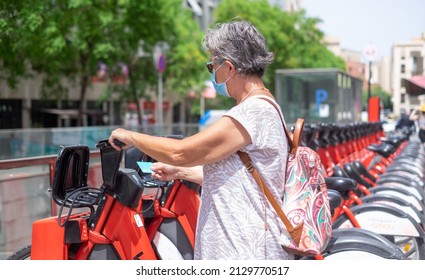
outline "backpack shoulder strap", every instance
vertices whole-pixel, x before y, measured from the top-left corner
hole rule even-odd
[[[251,160],[248,154],[244,152],[238,151],[238,155],[248,171],[251,173],[254,179],[260,188],[262,192],[266,197],[282,221],[286,228],[289,233],[295,242],[297,246],[299,245],[302,232],[304,224],[304,221],[294,227],[292,225],[290,221],[285,214],[274,197],[257,171],[253,165]]]

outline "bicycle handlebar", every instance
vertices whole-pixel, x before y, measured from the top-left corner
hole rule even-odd
[[[103,139],[97,142],[99,143],[96,144],[96,148],[102,148],[106,147],[111,146],[111,145],[108,140],[109,139]],[[122,147],[126,145],[125,143],[117,139],[113,139],[114,144],[118,146],[118,147]]]
[[[122,147],[126,145],[125,143],[115,138],[116,139],[113,139],[114,144],[121,148]]]

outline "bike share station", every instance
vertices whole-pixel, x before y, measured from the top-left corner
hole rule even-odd
[[[425,147],[402,131],[384,134],[380,121],[360,122],[362,81],[336,69],[304,69],[300,70],[276,70],[275,96],[283,111],[288,127],[300,117],[306,120],[303,133],[304,144],[317,151],[327,172],[326,183],[332,212],[332,237],[324,250],[313,259],[341,259],[356,260],[377,259],[420,260],[425,259],[425,198],[424,185],[425,163]],[[59,210],[57,215],[33,222],[31,243],[17,249],[7,259],[82,259],[146,259],[192,260],[201,186],[182,180],[163,182],[153,179],[149,173],[137,167],[136,162],[148,163],[155,160],[135,149],[129,149],[124,152],[114,150],[105,138],[95,145],[100,151],[103,184],[90,186],[90,179],[93,175],[89,166],[90,152],[87,146],[77,145],[65,147],[59,152],[56,162],[52,187],[49,192]],[[379,100],[373,99],[368,106],[374,117],[379,115]],[[310,146],[310,139],[318,142],[316,146]]]
[[[277,101],[281,106],[284,112],[285,120],[288,124],[295,123],[297,118],[304,118],[306,123],[310,123],[323,122],[321,123],[360,121],[361,105],[361,94],[363,81],[337,69],[331,68],[319,69],[280,69],[276,70],[275,78],[275,94]]]
[[[311,145],[321,156],[322,162],[328,172],[328,179],[347,177],[355,180],[351,183],[334,180],[327,181],[331,207],[334,211],[333,222],[333,233],[329,246],[321,253],[324,259],[425,259],[424,240],[425,235],[424,228],[425,221],[424,210],[424,182],[425,160],[424,148],[410,131],[392,131],[384,133],[380,119],[380,97],[370,97],[368,101],[368,122],[361,122],[362,105],[361,101],[362,81],[337,69],[291,69],[276,71],[275,93],[277,101],[281,105],[287,124],[293,124],[297,118],[304,118],[306,122],[303,138],[307,146]],[[339,201],[334,197],[341,197]]]

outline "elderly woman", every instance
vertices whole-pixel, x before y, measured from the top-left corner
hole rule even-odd
[[[153,167],[156,172],[165,174],[169,165],[181,167],[180,171],[189,172],[185,176],[202,183],[202,193],[195,240],[195,259],[293,259],[278,243],[278,238],[282,229],[278,217],[249,172],[245,167],[236,152],[240,150],[248,153],[257,169],[277,200],[282,199],[288,145],[283,127],[277,110],[267,99],[275,103],[273,96],[267,89],[262,80],[265,69],[273,61],[273,54],[266,49],[265,39],[252,24],[246,21],[234,21],[220,24],[206,32],[203,42],[203,47],[210,52],[210,59],[207,65],[212,81],[217,93],[235,99],[237,104],[224,114],[220,120],[206,129],[192,136],[182,139],[163,138],[121,129],[114,130],[109,139],[111,145],[120,150],[112,141],[118,139],[126,144],[123,148],[134,146],[156,160],[164,164]]]

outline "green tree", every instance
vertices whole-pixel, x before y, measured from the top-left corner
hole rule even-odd
[[[206,58],[199,46],[201,32],[190,16],[189,12],[183,8],[180,0],[123,0],[113,1],[83,0],[55,1],[33,0],[11,1],[3,0],[0,14],[0,60],[3,61],[1,78],[6,80],[14,87],[21,77],[25,77],[33,73],[41,74],[43,78],[42,91],[43,97],[47,99],[55,98],[59,100],[65,100],[68,88],[63,82],[64,78],[80,89],[80,113],[84,112],[86,93],[97,70],[99,63],[103,63],[113,69],[122,64],[128,66],[129,84],[109,90],[120,90],[125,98],[135,100],[143,96],[145,87],[154,87],[157,81],[152,57],[139,57],[140,47],[147,53],[151,53],[157,41],[167,41],[170,45],[168,71],[170,75],[169,87],[180,93],[190,84],[198,79],[195,69],[199,68]],[[192,56],[184,55],[187,51]],[[181,70],[177,65],[183,65]],[[108,74],[115,75],[114,71]]]
[[[130,7],[122,29],[127,32],[115,40],[117,47],[120,51],[115,53],[121,55],[115,58],[115,63],[122,60],[129,66],[129,85],[119,86],[117,90],[122,92],[124,100],[135,101],[144,96],[146,87],[154,88],[157,84],[157,73],[152,56],[139,56],[141,45],[145,53],[152,54],[155,46],[160,41],[166,42],[169,49],[166,53],[166,69],[164,75],[165,86],[164,91],[169,95],[183,96],[192,88],[199,90],[200,85],[204,78],[203,73],[199,71],[206,59],[206,55],[201,49],[200,44],[202,33],[198,25],[191,17],[190,11],[182,8],[180,0],[152,1],[159,6],[155,8],[156,17],[152,18],[152,13],[141,16],[142,12],[137,0],[134,3],[136,7]],[[139,107],[138,113],[142,112]],[[141,124],[141,115],[139,119]]]
[[[316,68],[337,67],[345,72],[345,65],[343,60],[329,51],[323,43],[324,35],[317,27],[320,19],[307,17],[303,9],[299,12],[291,13],[284,11],[277,6],[271,6],[267,0],[223,0],[218,7],[216,11],[215,18],[217,22],[228,21],[236,18],[248,20],[254,24],[264,36],[269,50],[274,52],[275,56],[274,62],[265,73],[264,80],[270,89],[274,88],[274,77],[276,69],[293,68]]]
[[[17,84],[19,77],[29,77],[28,68],[28,60],[31,50],[32,44],[28,39],[36,29],[40,26],[42,19],[38,10],[40,9],[39,4],[35,0],[34,2],[27,0],[15,1],[0,0],[0,58],[1,62],[0,73],[0,79],[7,81],[10,86],[14,88]],[[30,6],[32,2],[34,6]]]

